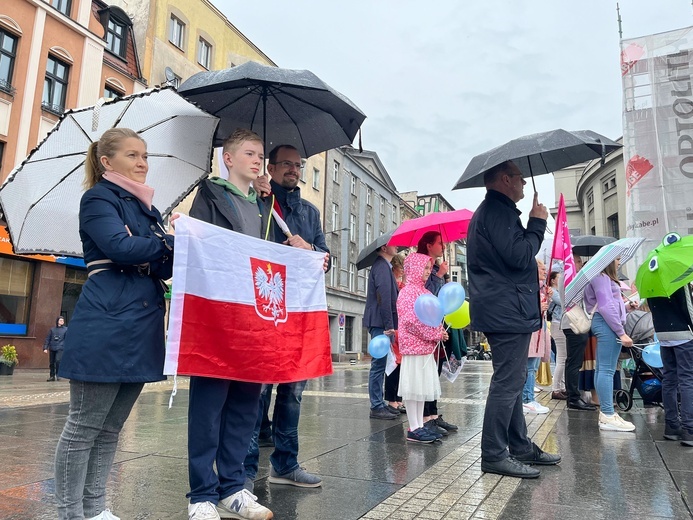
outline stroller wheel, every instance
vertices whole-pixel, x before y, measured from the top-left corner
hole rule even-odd
[[[622,390],[616,390],[614,396],[614,401],[621,411],[628,411],[631,409],[633,402],[631,395],[626,391],[621,389]]]

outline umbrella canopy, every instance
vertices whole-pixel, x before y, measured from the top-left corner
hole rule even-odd
[[[580,163],[599,158],[603,159],[609,153],[623,146],[597,133],[587,130],[570,132],[561,129],[529,135],[515,139],[473,158],[453,188],[458,189],[474,187],[483,187],[483,173],[506,161],[513,161],[525,177],[549,173]]]
[[[646,260],[638,269],[635,282],[641,297],[645,298],[654,297],[669,297],[680,288],[693,281],[693,235],[681,237],[675,233],[670,233],[663,239],[663,244],[650,252]]]
[[[177,91],[208,112],[219,117],[221,121],[213,145],[220,146],[225,138],[238,128],[251,129],[263,137],[267,150],[286,144],[295,146],[304,158],[323,151],[352,143],[366,116],[346,97],[330,87],[309,71],[284,69],[250,62],[229,69],[197,73],[183,83]]]
[[[645,239],[644,237],[637,237],[633,238],[624,238],[603,246],[582,268],[571,282],[565,287],[565,302],[564,304],[566,308],[572,306],[582,298],[585,287],[611,263],[617,258],[621,258],[621,264],[626,263],[635,253]]]
[[[612,237],[605,236],[583,235],[579,235],[575,236],[571,236],[571,242],[573,255],[590,257],[595,255],[604,245],[614,242],[616,239]]]
[[[359,254],[356,265],[358,271],[359,270],[372,266],[378,255],[378,253],[381,247],[387,245],[392,235],[393,231],[390,231],[377,238],[365,247]]]
[[[448,243],[456,241],[466,237],[469,224],[473,215],[472,211],[464,209],[453,211],[429,213],[428,215],[405,221],[395,230],[388,245],[407,247],[412,247],[416,245],[420,239],[426,232],[433,231],[440,233],[443,242]]]
[[[0,200],[15,253],[21,254],[36,253],[82,257],[82,247],[78,231],[80,199],[83,193],[84,165],[88,147],[110,128],[121,127],[134,129],[147,143],[149,170],[146,183],[155,189],[153,203],[164,215],[170,212],[202,179],[206,178],[211,166],[211,142],[218,120],[187,101],[170,88],[146,91],[91,107],[67,111],[45,139],[10,175],[0,190]]]

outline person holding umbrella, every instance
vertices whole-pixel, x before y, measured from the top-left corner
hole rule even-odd
[[[274,241],[291,246],[325,253],[324,271],[328,271],[330,267],[330,254],[321,225],[320,211],[311,203],[301,197],[299,184],[302,161],[298,151],[293,145],[279,145],[270,151],[267,170],[271,178],[269,185],[264,175],[254,182],[254,186],[261,194],[269,194],[268,201],[278,224],[275,228]],[[268,482],[272,484],[288,485],[305,488],[321,487],[321,478],[307,472],[298,463],[299,440],[298,429],[302,396],[307,380],[290,383],[277,384],[277,394],[271,423],[268,418],[273,384],[263,385],[256,424],[244,463],[248,481],[245,486],[252,488],[259,466],[259,451],[258,440],[260,432],[271,429],[275,448],[270,457],[270,471]]]
[[[595,375],[595,386],[600,401],[599,424],[600,430],[613,431],[635,431],[635,426],[631,423],[624,420],[615,412],[613,407],[614,375],[617,365],[621,347],[633,347],[633,341],[625,332],[624,327],[626,320],[626,311],[620,289],[617,272],[620,264],[620,258],[616,258],[597,276],[591,280],[584,291],[584,303],[586,308],[594,313],[592,320],[591,329],[597,340],[597,353]]]
[[[173,236],[165,234],[160,213],[152,204],[154,190],[145,184],[148,168],[146,143],[135,131],[125,128],[114,128],[107,131],[89,147],[85,168],[85,191],[80,203],[79,228],[88,275],[74,312],[59,371],[60,377],[70,378],[70,405],[67,420],[56,449],[55,460],[55,492],[59,519],[118,520],[105,506],[107,480],[115,455],[120,432],[145,383],[164,380],[164,280],[172,276]]]
[[[472,329],[485,333],[493,353],[492,360],[494,371],[486,404],[481,443],[482,457],[481,468],[484,472],[523,478],[537,478],[541,473],[528,464],[554,465],[561,461],[560,456],[545,453],[528,438],[522,403],[522,391],[527,375],[527,363],[531,334],[541,328],[539,290],[536,257],[544,237],[548,215],[546,207],[538,202],[536,192],[526,229],[522,226],[516,205],[524,196],[525,181],[522,173],[512,161],[505,161],[484,172],[483,181],[487,191],[485,199],[474,213],[468,232],[468,257],[471,323]]]

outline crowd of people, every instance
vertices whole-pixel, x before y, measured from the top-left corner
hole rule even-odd
[[[164,380],[164,280],[171,277],[175,239],[164,227],[161,215],[152,204],[154,190],[145,184],[148,168],[146,143],[136,132],[123,128],[107,130],[89,149],[86,165],[85,193],[80,204],[80,232],[88,275],[67,334],[64,319],[59,317],[43,348],[51,354],[51,380],[62,377],[70,379],[70,408],[55,454],[55,492],[59,519],[119,520],[106,506],[106,485],[121,431],[145,383]],[[592,316],[591,335],[572,331],[559,295],[560,273],[550,273],[536,257],[545,232],[548,212],[535,196],[526,227],[521,224],[516,204],[524,195],[525,180],[516,165],[507,161],[484,173],[487,195],[473,216],[468,233],[468,255],[471,328],[484,333],[492,350],[493,373],[485,410],[481,446],[481,469],[485,472],[534,479],[541,474],[535,466],[559,464],[561,456],[545,452],[528,438],[525,413],[544,413],[534,397],[535,375],[539,360],[548,359],[553,337],[557,359],[551,398],[565,400],[569,409],[594,412],[596,405],[585,401],[579,387],[580,368],[591,336],[596,338],[595,386],[600,408],[597,421],[600,430],[633,431],[636,427],[614,412],[613,393],[619,353],[634,344],[624,330],[627,312],[618,282],[618,258],[590,282],[584,293],[585,307]],[[305,381],[279,384],[271,422],[269,418],[272,385],[197,376],[191,376],[188,415],[189,520],[213,520],[221,518],[270,519],[274,514],[253,495],[260,446],[272,446],[268,482],[277,485],[319,487],[322,479],[300,467],[298,425]],[[437,406],[442,363],[451,356],[461,358],[467,347],[460,332],[438,324],[423,324],[414,307],[421,295],[437,295],[448,276],[441,234],[424,233],[415,251],[403,258],[393,246],[381,246],[369,273],[364,323],[372,338],[385,334],[390,339],[395,366],[387,370],[388,356],[372,360],[369,376],[370,419],[390,421],[405,413],[409,424],[405,440],[415,443],[436,443],[459,427],[444,420]],[[329,270],[330,256],[320,224],[319,210],[301,197],[299,186],[301,158],[294,146],[280,145],[269,152],[269,181],[260,176],[264,160],[264,143],[256,133],[239,129],[223,142],[223,160],[229,178],[213,177],[201,182],[189,215],[215,225],[261,239],[325,253],[324,270]],[[653,298],[648,301],[661,342],[664,367],[663,400],[666,413],[665,438],[693,446],[693,300],[688,285],[669,298]],[[292,233],[287,234],[273,225],[272,211],[281,215]]]

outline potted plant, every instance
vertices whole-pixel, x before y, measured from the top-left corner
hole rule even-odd
[[[15,367],[18,363],[18,358],[15,346],[9,344],[0,348],[0,375],[12,375]]]

